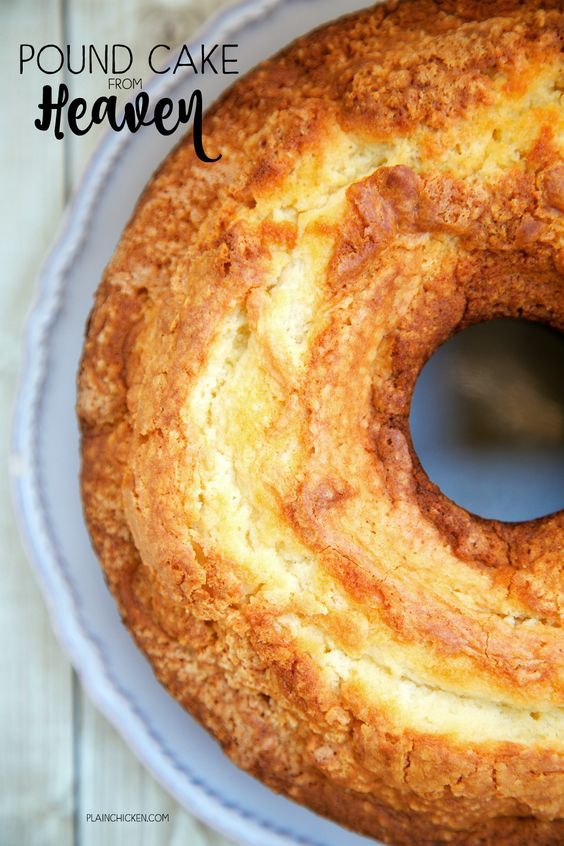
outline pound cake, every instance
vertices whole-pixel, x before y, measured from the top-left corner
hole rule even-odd
[[[359,11],[307,35],[241,79],[207,112],[203,146],[216,163],[200,162],[188,135],[151,179],[101,281],[89,323],[79,378],[83,502],[92,541],[124,620],[166,688],[212,733],[235,763],[284,795],[350,828],[390,844],[564,845],[563,511],[531,522],[509,524],[479,518],[448,500],[426,476],[412,447],[408,418],[412,389],[424,363],[444,340],[473,323],[506,316],[539,321],[561,330],[564,322],[562,37],[564,10],[560,0],[404,0]]]

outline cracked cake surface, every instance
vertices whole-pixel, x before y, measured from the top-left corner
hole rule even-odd
[[[515,525],[478,518],[448,500],[423,472],[411,443],[408,416],[413,387],[423,364],[448,337],[473,323],[503,316],[541,321],[561,330],[564,323],[562,3],[555,0],[409,0],[370,7],[305,36],[243,78],[212,107],[204,122],[206,150],[223,155],[215,164],[200,162],[188,136],[168,157],[146,189],[97,290],[79,376],[78,408],[82,431],[82,493],[90,535],[125,622],[168,690],[212,732],[232,759],[276,790],[357,831],[397,844],[546,844],[564,844],[563,512]]]

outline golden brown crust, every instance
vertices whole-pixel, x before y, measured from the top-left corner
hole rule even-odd
[[[274,788],[353,829],[399,844],[558,844],[564,841],[562,513],[515,526],[477,518],[447,500],[426,477],[412,448],[408,424],[409,400],[420,368],[441,342],[469,324],[496,316],[522,316],[561,328],[564,322],[562,214],[561,3],[556,0],[408,0],[367,9],[306,36],[248,75],[215,105],[206,119],[206,149],[222,151],[221,162],[205,166],[195,156],[188,138],[168,158],[145,192],[98,290],[88,330],[79,383],[84,508],[93,541],[124,618],[164,684],[217,738],[235,761]]]

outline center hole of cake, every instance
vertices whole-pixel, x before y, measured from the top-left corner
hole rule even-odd
[[[411,434],[415,450],[427,475],[455,503],[482,517],[510,522],[531,520],[564,508],[564,337],[555,330],[523,320],[499,319],[473,326],[459,333],[439,348],[422,369],[416,384],[410,412]]]

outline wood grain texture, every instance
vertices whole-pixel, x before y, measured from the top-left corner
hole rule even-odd
[[[74,672],[53,636],[48,615],[21,545],[12,512],[6,470],[0,478],[0,545],[2,560],[0,595],[0,846],[131,846],[228,846],[228,840],[206,828],[180,807],[142,767],[118,735],[83,694]],[[104,129],[100,128],[80,138],[67,135],[62,143],[35,131],[32,124],[44,78],[35,70],[18,75],[18,44],[23,43],[128,43],[144,67],[148,47],[161,41],[172,45],[187,40],[208,15],[227,2],[223,0],[27,0],[7,0],[0,5],[1,63],[3,90],[0,144],[3,189],[0,199],[3,277],[0,286],[0,381],[2,454],[7,465],[9,429],[20,355],[21,335],[39,267],[56,233],[64,207]],[[88,823],[85,814],[114,812],[168,812],[169,823]],[[108,92],[102,76],[69,78],[71,91],[89,99]],[[50,78],[51,83],[63,81],[63,74]]]
[[[2,557],[2,576],[0,580],[0,774],[0,844],[54,843],[70,846],[73,837],[72,696],[72,672],[53,635],[38,590],[19,543],[10,506],[6,471],[0,477],[0,545]],[[17,46],[20,42],[57,41],[62,37],[62,19],[57,0],[36,4],[33,16],[25,4],[13,2],[2,4],[2,48],[0,55],[3,90],[2,127],[0,133],[2,169],[2,196],[0,206],[2,232],[2,280],[0,291],[2,328],[0,344],[2,368],[0,373],[2,454],[6,454],[10,420],[9,412],[17,375],[21,331],[32,294],[36,273],[63,210],[63,147],[33,131],[30,117],[39,86],[32,73],[18,77]]]

